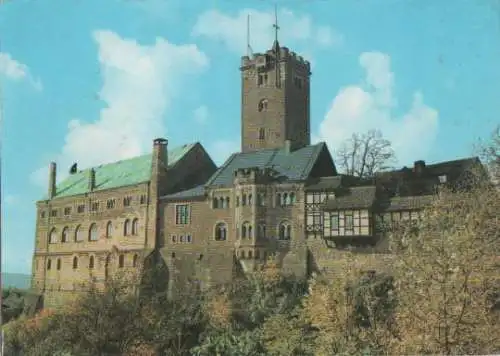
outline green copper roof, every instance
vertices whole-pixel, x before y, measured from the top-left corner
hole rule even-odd
[[[94,166],[96,183],[95,191],[121,187],[150,181],[151,174],[152,154],[148,154],[95,167]],[[56,198],[84,194],[88,192],[88,184],[89,168],[78,172],[69,176],[57,185],[56,190]],[[187,144],[185,145],[168,150],[168,157],[169,167],[172,166],[182,158],[195,144]]]

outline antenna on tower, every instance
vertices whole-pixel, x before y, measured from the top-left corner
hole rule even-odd
[[[275,30],[275,44],[278,48],[279,47],[278,42],[278,32],[280,28],[278,24],[277,3],[276,5],[275,3],[275,24],[274,22],[273,27]]]
[[[280,48],[278,40],[278,32],[280,28],[278,24],[277,4],[275,4],[275,22],[273,25],[273,27],[275,31],[275,38],[273,46],[273,49],[275,53],[275,75],[276,73],[275,84],[276,88],[280,88],[280,56]]]
[[[253,52],[252,48],[250,44],[250,14],[248,14],[247,17],[247,56],[251,58],[252,56],[253,58]]]

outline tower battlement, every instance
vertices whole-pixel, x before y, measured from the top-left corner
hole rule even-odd
[[[276,60],[276,52],[272,49],[264,53],[255,53],[252,57],[246,56],[241,56],[241,65],[240,70],[257,69],[265,70],[273,67]],[[279,47],[279,62],[287,62],[293,65],[297,70],[304,71],[310,74],[311,68],[310,62],[295,52],[290,50],[286,47]]]

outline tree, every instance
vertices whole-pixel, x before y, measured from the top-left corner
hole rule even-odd
[[[340,169],[344,174],[356,176],[362,178],[368,178],[373,177],[376,172],[389,169],[389,165],[395,161],[395,155],[389,140],[384,139],[381,132],[377,130],[371,130],[364,134],[354,133],[351,138],[344,142],[336,153],[337,159],[336,161]]]
[[[302,320],[304,324],[308,323],[310,332],[306,340],[311,340],[309,348],[314,355],[326,355],[339,354],[348,355],[371,354],[391,354],[392,345],[397,338],[392,312],[395,305],[395,299],[392,293],[391,278],[383,274],[366,274],[366,261],[349,252],[338,266],[339,272],[334,278],[326,279],[321,276],[315,277],[311,280],[309,293],[303,300]]]
[[[498,125],[493,132],[489,140],[485,142],[480,142],[477,148],[479,152],[480,156],[487,166],[492,179],[494,183],[500,187],[500,125]]]
[[[492,311],[493,303],[492,296],[499,292],[498,263],[500,236],[500,229],[498,215],[500,208],[500,195],[498,191],[478,180],[471,191],[450,191],[442,189],[431,206],[424,211],[422,220],[416,223],[402,224],[399,229],[391,234],[391,249],[395,256],[394,269],[398,299],[396,310],[396,323],[401,331],[401,339],[395,351],[396,354],[493,354],[500,351],[500,338],[498,332],[499,315]]]

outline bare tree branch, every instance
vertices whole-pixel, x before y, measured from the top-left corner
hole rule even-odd
[[[364,134],[354,133],[351,138],[345,141],[337,152],[336,156],[339,168],[344,174],[356,176],[362,178],[368,178],[373,176],[376,172],[389,169],[391,163],[395,162],[395,155],[389,140],[384,139],[380,131],[376,130],[371,130]]]

